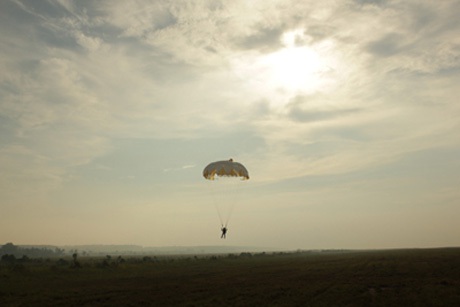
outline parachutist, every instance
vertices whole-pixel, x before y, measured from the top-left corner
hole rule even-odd
[[[203,177],[211,182],[212,188],[215,189],[220,190],[221,194],[214,190],[215,203],[221,226],[222,233],[221,238],[226,239],[227,227],[233,208],[235,202],[235,198],[227,192],[235,192],[236,185],[241,181],[249,180],[249,175],[247,169],[243,164],[233,161],[233,159],[228,159],[230,160],[212,162],[205,167],[203,171]]]
[[[227,229],[224,225],[221,229],[222,233],[221,238],[225,239],[226,237]]]

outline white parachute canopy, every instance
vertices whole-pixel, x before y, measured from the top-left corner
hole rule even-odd
[[[247,169],[241,163],[235,162],[232,159],[224,161],[218,161],[211,163],[205,167],[203,171],[203,175],[206,179],[210,180],[214,180],[215,176],[222,177],[241,177],[242,180],[249,180],[249,175]]]
[[[214,204],[217,210],[222,227],[226,227],[229,221],[239,193],[237,193],[242,181],[245,181],[249,179],[249,175],[245,166],[231,159],[229,160],[212,162],[205,167],[203,171],[203,176],[209,184],[212,196],[214,200]]]

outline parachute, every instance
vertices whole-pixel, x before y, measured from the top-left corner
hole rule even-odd
[[[206,179],[210,180],[214,180],[216,175],[222,177],[222,176],[229,177],[241,177],[243,181],[249,179],[248,171],[241,163],[235,162],[231,159],[227,161],[219,161],[211,163],[203,169],[203,175]]]
[[[205,167],[203,171],[203,176],[209,184],[211,189],[214,200],[214,204],[217,210],[222,227],[227,227],[229,221],[237,198],[237,191],[242,182],[249,179],[249,175],[247,169],[243,164],[233,161],[233,159],[228,160],[212,162]]]

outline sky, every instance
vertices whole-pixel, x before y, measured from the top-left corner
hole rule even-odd
[[[0,243],[65,245],[80,244],[135,244],[145,246],[257,246],[287,249],[443,247],[460,245],[460,23],[460,0],[346,0],[342,1],[252,0],[132,1],[2,0],[0,10]],[[225,185],[225,181],[208,182],[201,174],[208,163],[232,158],[246,166],[251,177],[219,199],[213,184]],[[227,239],[220,239],[220,205],[232,208]]]

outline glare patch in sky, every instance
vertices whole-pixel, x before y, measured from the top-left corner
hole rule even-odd
[[[280,38],[283,47],[275,51],[268,53],[257,54],[253,52],[239,56],[233,61],[233,68],[236,75],[247,81],[247,87],[258,93],[261,96],[269,97],[275,108],[283,107],[291,98],[297,95],[311,95],[317,93],[333,91],[333,86],[338,82],[335,70],[339,69],[337,60],[334,55],[333,42],[327,41],[314,45],[309,44],[310,39],[304,36],[300,29],[284,33]]]

